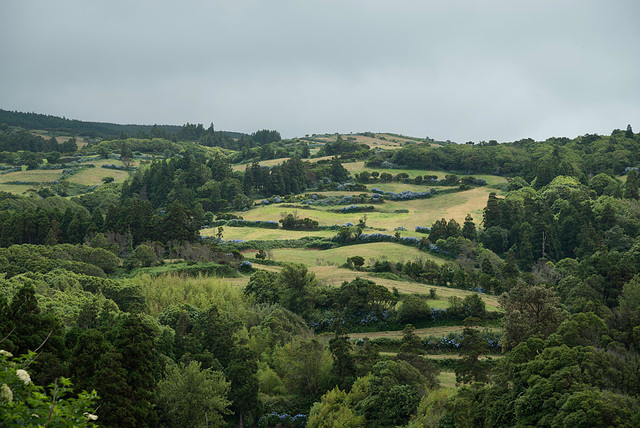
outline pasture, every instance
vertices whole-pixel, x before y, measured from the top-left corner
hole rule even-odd
[[[451,333],[461,333],[465,326],[458,325],[453,326],[441,326],[415,329],[415,334],[420,337],[437,336],[446,336]],[[404,336],[402,330],[396,331],[382,331],[362,333],[348,333],[349,337],[353,339],[364,339],[365,337],[371,339],[383,338],[396,339],[400,339]]]
[[[414,143],[423,142],[421,140],[403,136],[383,133],[376,133],[373,137],[369,136],[350,134],[342,134],[340,135],[343,140],[354,139],[357,143],[366,144],[372,148],[393,149],[397,149],[408,143]],[[322,135],[317,137],[319,140],[327,142],[336,142],[338,134],[333,134],[331,135]]]
[[[5,174],[0,174],[0,185],[8,182],[21,181],[47,183],[59,179],[63,169],[58,170],[34,170],[18,171]]]
[[[406,261],[420,258],[433,260],[440,264],[445,261],[415,248],[398,244],[385,242],[378,243],[373,243],[345,246],[327,250],[284,249],[272,249],[273,260],[278,261],[297,263],[301,263],[307,266],[339,266],[346,263],[346,258],[358,255],[364,258],[367,264],[372,264],[374,260]]]
[[[376,205],[375,211],[366,213],[366,223],[370,227],[391,231],[398,227],[405,227],[408,232],[402,232],[402,236],[420,236],[413,233],[416,226],[425,226],[429,227],[437,220],[444,218],[449,219],[454,218],[462,225],[467,214],[471,214],[477,224],[481,221],[483,211],[489,195],[493,190],[487,187],[479,187],[467,191],[445,194],[426,199],[419,199],[408,201],[387,201],[383,204]],[[242,216],[247,220],[270,220],[277,221],[285,215],[296,211],[300,218],[308,217],[322,225],[328,226],[350,222],[356,224],[363,217],[365,213],[342,214],[329,211],[337,207],[314,207],[315,209],[288,208],[275,204],[264,206],[257,206],[247,211],[238,211],[233,214]],[[413,191],[426,188],[413,185]],[[406,209],[409,213],[395,213],[401,209]],[[357,191],[343,194],[349,194],[358,195]],[[373,233],[366,229],[364,233]]]
[[[430,170],[407,169],[399,168],[389,169],[370,167],[365,167],[365,161],[357,161],[359,162],[344,163],[343,166],[352,174],[361,172],[366,170],[370,172],[375,171],[380,173],[387,172],[395,176],[400,173],[407,173],[411,179],[415,178],[417,176],[434,175],[438,177],[438,179],[444,179],[446,174],[451,174],[451,172]],[[499,176],[484,174],[473,174],[472,177],[485,179],[488,185],[502,184],[507,182],[506,178]],[[368,184],[376,187],[380,182],[372,182]]]
[[[272,240],[299,239],[305,237],[317,237],[330,238],[336,235],[336,231],[325,230],[309,231],[295,231],[279,229],[270,229],[250,227],[235,227],[223,226],[223,240],[234,240],[238,239],[247,241],[262,240]],[[216,236],[218,232],[217,227],[211,227],[200,231],[201,236],[212,237]]]
[[[120,160],[112,159],[98,159],[87,163],[93,164],[97,167],[84,169],[78,173],[70,176],[68,180],[70,183],[74,183],[90,185],[97,185],[102,184],[102,177],[113,177],[115,182],[123,182],[130,174],[126,171],[102,168],[103,164],[123,165]],[[135,166],[135,162],[131,163]]]

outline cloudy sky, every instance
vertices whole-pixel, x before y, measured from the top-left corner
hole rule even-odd
[[[553,136],[573,137],[587,133],[606,134],[630,124],[640,132],[640,7],[639,0],[436,1],[420,0],[285,0],[171,1],[1,0],[0,5],[0,108],[49,114],[90,121],[148,124],[214,123],[216,129],[249,132],[265,128],[279,130],[285,138],[326,132],[392,132],[459,142],[488,140],[509,141],[530,137],[538,140]]]

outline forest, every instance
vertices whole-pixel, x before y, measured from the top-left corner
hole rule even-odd
[[[640,135],[629,125],[605,135],[589,134],[536,141],[457,143],[379,133],[326,134],[284,139],[277,130],[262,129],[250,134],[220,131],[198,124],[145,126],[106,124],[0,110],[0,426],[206,427],[554,427],[640,427]]]

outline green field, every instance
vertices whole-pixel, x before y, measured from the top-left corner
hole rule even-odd
[[[432,327],[415,329],[415,333],[420,337],[437,336],[445,336],[451,333],[460,333],[465,328],[462,326],[439,326],[437,327]],[[350,333],[349,337],[355,339],[368,337],[370,339],[383,338],[396,339],[400,339],[403,337],[403,333],[400,329],[399,331],[384,331],[364,333]]]
[[[295,231],[279,229],[270,229],[250,227],[235,227],[223,226],[223,240],[228,240],[241,239],[246,241],[261,240],[270,240],[299,239],[305,237],[317,237],[330,238],[336,235],[336,231],[325,230],[311,231]],[[217,227],[202,229],[200,235],[209,237],[216,236],[218,232]]]
[[[405,169],[400,168],[398,169],[388,169],[372,167],[365,167],[365,161],[357,161],[359,162],[345,163],[342,165],[352,174],[361,172],[366,170],[370,172],[375,171],[382,173],[387,172],[395,176],[400,173],[407,173],[412,179],[419,175],[421,176],[430,175],[438,176],[438,179],[444,179],[446,174],[451,174],[450,172],[429,170]],[[507,180],[503,177],[485,174],[474,174],[473,177],[485,179],[488,185],[493,185],[507,182]],[[368,185],[377,185],[377,182],[372,182]]]
[[[438,381],[439,381],[441,387],[446,388],[456,388],[456,377],[455,372],[445,371],[441,371],[438,377]]]
[[[123,182],[128,177],[129,173],[126,171],[102,168],[102,164],[109,164],[122,165],[121,160],[111,159],[101,159],[88,162],[97,166],[94,168],[88,168],[81,171],[80,172],[69,177],[68,181],[71,183],[75,183],[89,185],[97,185],[102,184],[102,177],[113,177],[116,182]]]
[[[0,184],[13,181],[19,181],[40,182],[47,183],[59,179],[62,173],[62,169],[58,170],[36,170],[20,171],[4,174],[0,174]],[[0,185],[0,190],[3,190],[1,186]]]
[[[5,184],[8,182],[21,181],[43,183],[43,185],[49,185],[51,181],[60,180],[63,169],[55,170],[36,170],[20,171],[4,174],[0,174],[0,191],[4,191],[10,193],[21,194],[28,189],[36,187],[32,184],[27,185],[19,184]],[[109,164],[122,165],[122,161],[115,159],[96,159],[83,164],[95,164],[96,168],[86,168],[75,174],[68,177],[67,182],[92,186],[102,184],[102,177],[113,177],[116,182],[122,182],[128,177],[129,173],[125,171],[102,168],[102,164]],[[136,161],[131,164],[137,166]]]
[[[429,227],[437,220],[444,218],[448,219],[453,218],[462,224],[467,214],[471,214],[475,221],[479,223],[489,195],[494,190],[487,187],[479,187],[466,191],[446,194],[426,199],[419,199],[408,201],[387,201],[383,204],[375,205],[375,211],[366,213],[368,226],[391,231],[400,226],[405,227],[409,232],[413,232],[416,226],[425,226]],[[364,213],[340,214],[329,211],[337,207],[317,207],[317,209],[305,209],[287,208],[280,205],[255,206],[248,211],[238,211],[233,214],[242,216],[245,220],[270,220],[277,221],[284,215],[297,211],[298,216],[302,218],[307,217],[317,221],[321,225],[343,224],[350,222],[357,224],[359,219],[364,217]],[[395,213],[394,210],[407,209],[409,213]],[[420,189],[420,186],[412,186],[412,190]],[[417,236],[407,232],[405,235]],[[354,193],[343,192],[347,194],[358,194]]]
[[[393,243],[381,242],[339,247],[334,249],[324,250],[286,249],[276,249],[272,250],[273,256],[273,260],[278,261],[300,263],[310,266],[334,265],[339,266],[346,263],[346,258],[357,255],[365,258],[365,264],[372,264],[374,260],[407,261],[419,258],[432,260],[439,264],[445,263],[443,259],[437,258],[416,248]]]

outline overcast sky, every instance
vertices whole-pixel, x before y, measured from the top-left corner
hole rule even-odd
[[[323,0],[204,1],[60,0],[0,0],[0,108],[41,113],[89,121],[148,124],[214,123],[216,130],[251,132],[265,128],[278,130],[286,137],[338,132],[388,132],[460,142],[488,140],[511,141],[528,137],[540,140],[553,136],[573,137],[587,133],[606,134],[630,124],[640,132],[640,0],[433,1]]]

